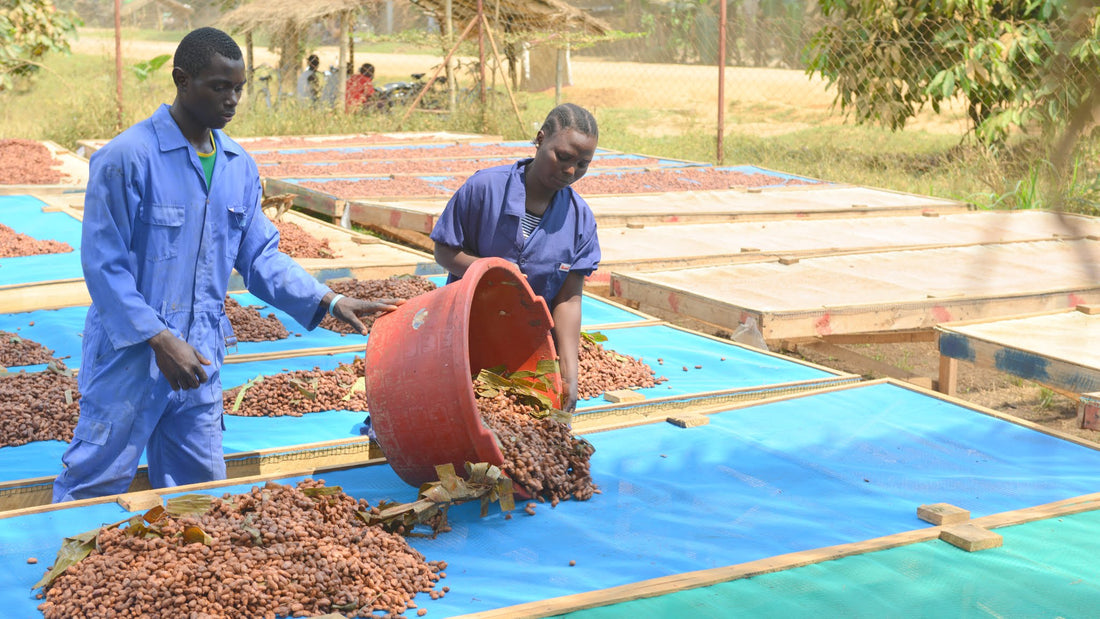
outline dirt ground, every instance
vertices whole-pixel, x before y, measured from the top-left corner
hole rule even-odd
[[[572,83],[567,89],[567,100],[598,110],[603,107],[651,109],[664,109],[663,120],[638,127],[637,131],[654,137],[684,131],[714,130],[717,102],[717,68],[710,66],[643,64],[574,57],[571,66]],[[820,79],[810,79],[799,70],[730,67],[725,70],[728,133],[767,137],[805,129],[816,125],[841,123],[840,115],[830,112],[834,95]],[[1100,432],[1076,429],[1076,402],[1029,382],[959,362],[958,398],[1100,445]],[[919,375],[935,378],[938,373],[938,354],[933,343],[846,345],[850,350]],[[373,62],[381,75],[404,75],[431,70],[441,59],[420,55],[394,54],[359,55],[355,59]],[[960,135],[965,131],[965,118],[960,111],[935,116],[922,114],[907,126],[911,130]],[[114,43],[111,32],[85,29],[73,46],[75,52],[113,55]],[[123,57],[133,62],[175,51],[175,42],[123,41]],[[862,369],[837,359],[821,356],[807,360],[843,371],[862,373]],[[316,50],[324,67],[337,63],[338,55],[335,46]],[[256,48],[255,63],[276,66],[277,57],[266,49]],[[868,378],[880,377],[870,372]]]

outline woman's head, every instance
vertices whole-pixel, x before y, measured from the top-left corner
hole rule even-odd
[[[594,118],[590,112],[574,104],[563,104],[553,109],[535,137],[536,153],[528,171],[530,181],[551,192],[567,187],[585,175],[594,155],[598,140],[598,128]]]
[[[598,128],[596,120],[588,110],[572,103],[565,103],[556,107],[549,113],[539,131],[546,139],[562,129],[573,129],[584,135],[592,137],[598,140]]]

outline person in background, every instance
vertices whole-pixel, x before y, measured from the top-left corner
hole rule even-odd
[[[397,301],[368,302],[333,293],[280,250],[278,230],[261,210],[262,191],[256,162],[221,130],[234,118],[245,82],[245,68],[240,48],[225,32],[204,27],[185,35],[176,49],[172,74],[176,90],[175,101],[122,133],[92,155],[83,216],[81,263],[92,302],[86,317],[78,384],[81,395],[79,420],[52,489],[54,502],[122,493],[130,486],[143,451],[147,453],[150,483],[157,488],[226,478],[222,441],[223,398],[219,372],[228,346],[236,342],[223,305],[234,268],[250,292],[313,330],[328,312],[366,334],[359,315],[396,309]]]
[[[534,139],[535,157],[478,171],[467,180],[451,198],[431,233],[436,261],[449,272],[449,282],[459,279],[476,258],[498,256],[515,263],[526,277],[534,292],[548,301],[554,323],[552,332],[560,361],[564,392],[563,409],[572,413],[576,405],[583,279],[596,270],[600,257],[595,218],[586,202],[569,186],[586,174],[598,143],[598,125],[590,112],[569,102],[552,109]]]
[[[310,54],[307,59],[307,68],[299,76],[297,84],[297,94],[300,101],[311,105],[315,105],[319,102],[323,84],[322,75],[319,71],[320,58],[315,54]]]
[[[371,63],[363,63],[356,74],[350,76],[347,81],[345,100],[347,112],[356,112],[363,111],[368,102],[374,94],[373,80],[375,69]]]

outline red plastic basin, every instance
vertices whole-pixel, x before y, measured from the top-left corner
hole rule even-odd
[[[553,322],[545,300],[535,295],[516,265],[500,258],[482,258],[469,267],[463,279],[407,301],[396,310],[375,320],[366,346],[366,396],[375,435],[390,464],[403,481],[415,486],[438,479],[434,466],[450,462],[460,474],[466,461],[501,465],[504,459],[493,434],[481,424],[471,380],[482,369],[505,365],[508,372],[536,369],[538,361],[557,358],[550,330]],[[550,377],[556,389],[551,396],[560,407],[561,377],[557,375]]]

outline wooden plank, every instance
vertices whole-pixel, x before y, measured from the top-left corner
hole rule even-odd
[[[58,280],[22,285],[13,285],[0,287],[0,313],[13,313],[28,312],[43,309],[55,309],[91,304],[91,299],[83,279],[72,279],[70,280]]]
[[[434,252],[434,248],[435,244],[427,234],[418,231],[408,230],[392,226],[377,224],[360,224],[369,229],[385,237],[390,238],[405,244],[422,250],[426,252]]]
[[[956,395],[957,391],[958,363],[956,359],[943,355],[939,355],[939,369],[937,390],[947,395],[952,396]]]
[[[1003,343],[990,341],[951,329],[942,329],[939,334],[938,347],[942,357],[966,361],[978,367],[989,368],[1042,384],[1061,391],[1078,394],[1100,390],[1100,368],[1081,364],[1071,360],[1057,358]]]
[[[1077,425],[1081,428],[1093,430],[1100,430],[1100,392],[1082,394],[1077,405]]]
[[[644,273],[614,273],[610,281],[613,295],[733,329],[746,313],[755,313],[766,340],[932,328],[936,324],[981,318],[992,318],[1071,307],[1100,300],[1100,283],[1087,275],[1089,264],[1100,268],[1100,243],[1083,241],[1039,241],[821,257],[782,267],[767,262]],[[946,260],[971,265],[965,269],[943,269]]]
[[[155,507],[163,505],[163,498],[159,495],[153,492],[140,492],[128,494],[120,495],[117,501],[122,508],[129,512],[133,512],[146,511]]]
[[[365,227],[376,226],[383,226],[411,231],[427,235],[431,233],[436,220],[436,215],[404,208],[399,205],[391,204],[374,200],[350,200],[348,205],[350,218],[352,222]]]
[[[146,465],[140,467],[126,495],[140,493],[146,498],[133,500],[149,500],[150,496],[181,492],[188,487],[217,487],[247,483],[249,479],[261,478],[265,480],[310,473],[319,469],[335,469],[384,463],[382,452],[377,444],[364,437],[304,444],[283,448],[275,448],[226,454],[227,480],[215,482],[155,490],[149,484]],[[0,519],[23,513],[37,513],[57,506],[51,505],[53,476],[0,483]],[[67,503],[63,505],[78,505],[114,502],[124,495],[112,495]]]
[[[264,196],[270,196],[282,194],[294,194],[293,206],[330,218],[338,217],[336,204],[338,197],[305,188],[279,179],[263,179]]]
[[[603,400],[613,403],[638,402],[646,399],[644,394],[628,389],[621,389],[617,390],[612,390],[604,392],[603,396]]]
[[[940,539],[969,552],[999,547],[1003,545],[1003,536],[972,523],[964,523],[943,528],[940,533]]]
[[[690,415],[680,415],[668,417],[667,422],[681,428],[690,428],[697,427],[709,424],[710,418],[705,415],[692,414]]]
[[[920,519],[935,525],[949,525],[963,523],[970,519],[970,513],[969,511],[947,503],[937,503],[918,506],[917,515]]]

